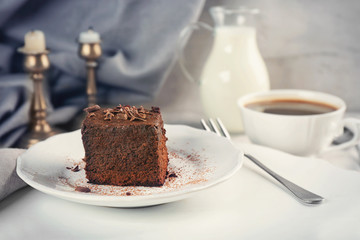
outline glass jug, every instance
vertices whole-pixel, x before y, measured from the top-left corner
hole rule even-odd
[[[214,42],[209,55],[204,65],[200,79],[196,81],[187,70],[184,64],[183,51],[179,47],[179,62],[185,76],[190,80],[199,84],[201,98],[205,114],[209,117],[214,118],[219,117],[229,131],[235,133],[243,131],[241,114],[236,102],[238,98],[249,93],[268,90],[270,87],[267,69],[258,48],[256,40],[256,29],[253,23],[253,19],[259,11],[257,9],[237,8],[227,8],[219,6],[210,8],[210,12],[215,24],[214,28],[202,22],[192,24],[185,28],[181,34],[180,43],[184,42],[194,30],[203,28],[213,32]]]

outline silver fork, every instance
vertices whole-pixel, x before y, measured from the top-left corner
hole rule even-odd
[[[245,158],[246,157],[262,169],[269,174],[280,183],[287,189],[302,203],[311,205],[315,204],[319,204],[323,202],[324,198],[309,191],[304,189],[279,175],[271,170],[251,155],[247,153],[244,153]],[[216,119],[217,123],[216,125],[214,120],[210,118],[209,122],[212,128],[212,130],[203,118],[200,122],[206,131],[214,131],[217,135],[226,137],[227,139],[231,140],[231,137],[221,120],[218,118]],[[220,132],[219,127],[222,130]],[[219,126],[218,129],[217,125]]]

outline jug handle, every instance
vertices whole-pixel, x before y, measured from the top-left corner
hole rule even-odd
[[[179,64],[186,78],[191,82],[200,84],[200,81],[195,79],[190,73],[187,69],[185,65],[184,51],[183,50],[185,46],[186,42],[194,30],[198,30],[202,28],[207,30],[213,32],[214,28],[211,26],[203,22],[198,22],[187,25],[181,32],[177,45],[177,52]]]

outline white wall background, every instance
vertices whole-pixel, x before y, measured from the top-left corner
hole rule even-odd
[[[226,5],[235,6],[240,5],[259,8],[261,12],[258,18],[258,44],[269,71],[272,88],[297,88],[321,91],[337,95],[345,100],[348,105],[348,111],[360,111],[359,93],[360,89],[360,0],[319,0],[315,1],[309,0],[259,0],[227,1],[211,0],[206,2],[200,20],[212,24],[212,20],[208,12],[209,7],[216,5]],[[188,82],[182,73],[177,63],[172,70],[158,97],[152,104],[158,105],[162,108],[166,122],[180,122],[196,120],[203,116],[201,104],[198,94],[197,86]],[[211,35],[205,32],[194,33],[189,41],[185,51],[190,68],[196,77],[200,75],[202,64],[211,46]]]

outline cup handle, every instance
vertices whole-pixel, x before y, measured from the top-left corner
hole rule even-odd
[[[185,65],[185,61],[184,54],[183,50],[188,39],[194,30],[198,30],[202,28],[207,30],[209,31],[213,31],[213,27],[203,22],[197,22],[191,24],[187,26],[181,31],[179,39],[177,45],[177,53],[179,64],[186,78],[191,82],[200,84],[200,81],[195,79],[190,73],[187,69]]]
[[[349,140],[345,142],[335,145],[333,145],[329,146],[322,151],[321,150],[321,154],[333,151],[342,150],[348,148],[353,147],[359,144],[360,144],[360,121],[359,119],[351,118],[347,118],[343,120],[344,122],[344,127],[349,129],[353,134],[353,137]]]

